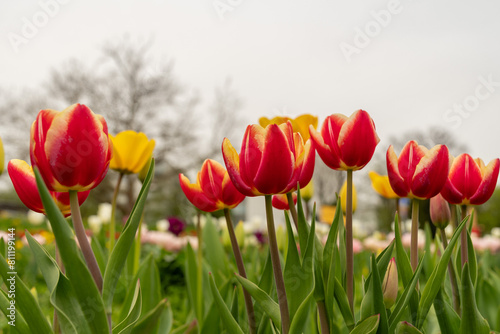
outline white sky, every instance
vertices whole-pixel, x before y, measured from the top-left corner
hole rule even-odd
[[[52,69],[72,57],[82,58],[95,57],[103,43],[113,38],[120,38],[126,33],[145,38],[154,37],[157,57],[165,56],[175,62],[174,72],[182,82],[209,97],[228,77],[232,79],[233,87],[243,99],[245,118],[254,123],[261,116],[316,114],[322,120],[331,113],[350,114],[360,108],[367,110],[375,121],[381,141],[377,151],[387,151],[389,137],[410,130],[424,130],[431,125],[444,125],[471,148],[469,154],[487,161],[500,156],[500,42],[500,3],[496,1],[433,1],[429,0],[373,1],[264,1],[246,0],[122,1],[65,0],[42,27],[15,50],[8,38],[16,34],[23,39],[22,27],[36,18],[43,20],[43,3],[59,3],[54,0],[28,1],[0,1],[0,87],[11,88],[40,85]],[[368,27],[379,30],[348,62],[340,47],[342,43],[356,47],[353,39]],[[372,13],[393,8],[390,21],[380,28]],[[213,4],[229,4],[233,10],[225,12],[222,20]],[[470,104],[462,117],[452,109],[454,104]],[[480,79],[494,81],[493,85],[486,88]]]

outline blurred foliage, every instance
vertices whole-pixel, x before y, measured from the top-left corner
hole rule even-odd
[[[484,204],[478,207],[477,206],[478,217],[478,221],[483,233],[489,233],[493,227],[500,227],[500,188],[496,188],[491,198]]]

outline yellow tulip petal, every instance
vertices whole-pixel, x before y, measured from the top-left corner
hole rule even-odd
[[[115,137],[111,136],[110,137],[113,143],[113,157],[110,164],[110,168],[125,173],[138,173],[148,162],[151,156],[155,146],[155,140],[149,140],[147,136],[143,133],[137,132],[130,130],[119,132]]]

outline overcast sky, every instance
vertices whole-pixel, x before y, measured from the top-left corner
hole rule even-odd
[[[95,57],[103,43],[128,33],[139,38],[154,38],[154,51],[157,56],[174,60],[174,73],[184,83],[208,97],[229,77],[244,103],[242,111],[250,122],[256,122],[259,116],[296,115],[307,113],[318,115],[321,123],[326,116],[333,113],[350,114],[359,108],[367,110],[375,121],[381,142],[377,150],[385,152],[390,143],[388,138],[409,130],[423,130],[436,124],[445,127],[470,148],[469,154],[487,161],[500,156],[500,19],[500,3],[496,1],[433,1],[429,0],[373,1],[255,1],[249,0],[119,1],[69,0],[11,1],[2,0],[0,6],[0,87],[6,89],[40,85],[52,69],[73,56],[83,59]]]

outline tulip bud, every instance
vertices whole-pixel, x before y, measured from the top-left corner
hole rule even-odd
[[[446,228],[451,218],[451,213],[450,208],[448,203],[440,193],[430,199],[430,217],[432,222],[437,228],[442,229]]]
[[[312,197],[314,193],[314,189],[313,180],[311,180],[305,187],[300,189],[301,197],[304,201],[308,202]]]
[[[347,182],[344,182],[344,183],[340,191],[340,194],[342,211],[345,215],[346,211],[347,195]],[[357,206],[357,193],[354,184],[352,186],[352,210],[353,214],[356,210]]]
[[[398,276],[395,258],[393,257],[390,261],[385,275],[383,280],[383,284],[382,288],[383,292],[383,298],[384,304],[387,309],[391,308],[394,304],[396,300],[398,293]]]
[[[244,247],[245,237],[245,233],[243,221],[239,221],[235,228],[235,234],[239,247]]]

